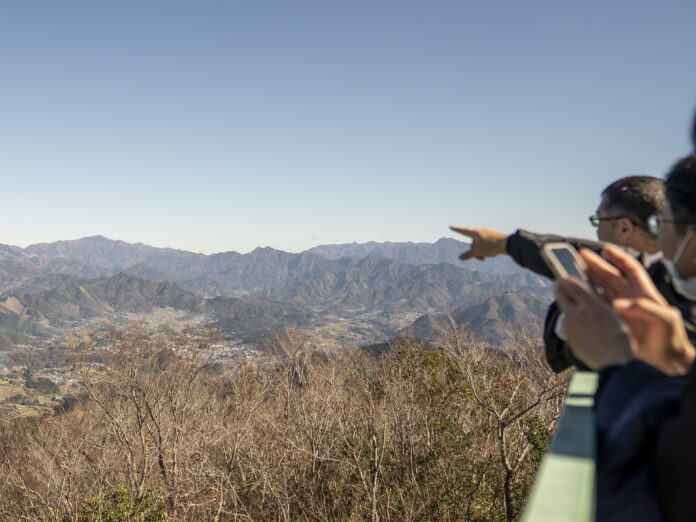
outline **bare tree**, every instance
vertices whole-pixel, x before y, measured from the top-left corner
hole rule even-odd
[[[405,339],[378,355],[348,349],[332,351],[317,349],[303,333],[291,329],[268,340],[265,358],[239,366],[213,365],[206,337],[148,331],[142,326],[114,333],[100,356],[86,346],[81,370],[84,400],[48,419],[21,419],[0,424],[0,520],[103,520],[115,513],[127,513],[131,519],[160,520],[380,520],[511,520],[518,512],[536,468],[535,453],[542,447],[531,439],[528,421],[533,419],[546,431],[553,429],[566,377],[552,375],[533,339],[493,350],[456,331],[431,344]]]
[[[502,495],[506,520],[514,520],[520,507],[514,505],[513,492],[518,472],[526,461],[533,446],[520,427],[521,421],[532,414],[542,419],[549,430],[553,429],[560,413],[563,396],[571,373],[554,374],[547,365],[536,337],[525,336],[523,332],[515,337],[516,341],[494,348],[461,330],[453,328],[442,344],[453,365],[461,371],[465,378],[477,408],[491,419],[494,424],[497,455],[503,476]]]

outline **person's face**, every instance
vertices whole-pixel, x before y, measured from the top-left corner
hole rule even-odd
[[[682,226],[682,232],[680,232],[677,226],[672,222],[675,218],[674,213],[668,201],[663,210],[661,223],[658,232],[658,242],[665,258],[675,261],[677,270],[681,276],[687,278],[696,276],[696,233],[693,225],[688,225]],[[674,259],[680,249],[682,249],[678,259]]]
[[[597,229],[597,236],[600,241],[607,242],[623,246],[620,232],[621,220],[622,219],[604,219],[607,218],[612,218],[621,214],[618,211],[607,206],[607,201],[604,197],[597,211],[597,215],[600,219]]]

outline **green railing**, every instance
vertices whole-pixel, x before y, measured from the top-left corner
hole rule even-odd
[[[543,459],[522,518],[523,522],[563,522],[590,521],[594,520],[595,503],[595,466],[596,446],[595,423],[593,407],[598,375],[591,372],[577,372],[572,378],[565,401],[565,406],[558,425],[556,433],[549,449]]]

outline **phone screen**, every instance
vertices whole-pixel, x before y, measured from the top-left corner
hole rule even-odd
[[[586,279],[586,276],[580,268],[571,252],[566,248],[553,248],[552,251],[555,256],[558,260],[569,276],[572,276],[582,280]]]

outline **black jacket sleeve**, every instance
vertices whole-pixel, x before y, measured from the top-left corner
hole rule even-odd
[[[543,336],[546,360],[550,367],[555,373],[559,373],[572,366],[582,371],[592,371],[583,362],[574,355],[566,342],[556,335],[556,325],[561,313],[555,300],[550,306],[548,310],[544,325]]]
[[[544,340],[546,360],[553,371],[559,373],[572,365],[565,354],[565,342],[557,336],[555,332],[556,324],[561,313],[555,301],[549,307],[544,324],[543,338]]]
[[[536,234],[523,230],[519,230],[507,238],[507,251],[517,264],[547,278],[553,278],[553,275],[541,254],[542,247],[547,243],[556,242],[568,242],[575,248],[589,248],[597,252],[602,251],[602,244],[594,241],[569,238],[553,235],[544,235]],[[545,320],[543,333],[546,359],[553,371],[558,373],[573,365],[586,370],[585,365],[575,358],[566,343],[556,335],[555,330],[560,312],[554,301],[549,309]]]
[[[542,256],[541,251],[543,246],[548,243],[555,242],[569,242],[575,249],[588,248],[600,253],[603,247],[602,243],[595,241],[563,237],[554,235],[540,234],[535,234],[521,229],[508,237],[507,242],[507,252],[517,264],[534,272],[542,276],[552,279],[553,275]]]

